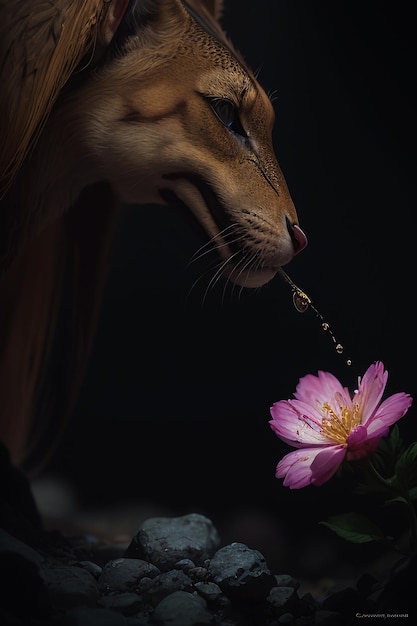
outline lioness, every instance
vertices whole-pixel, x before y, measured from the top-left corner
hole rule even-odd
[[[237,285],[250,288],[263,286],[307,244],[272,145],[273,109],[270,100],[220,26],[221,0],[61,0],[53,2],[22,0],[12,3],[0,0],[0,11],[2,92],[0,97],[2,196],[0,213],[1,307],[0,370],[1,436],[17,464],[24,459],[33,440],[32,421],[49,415],[68,416],[81,380],[100,302],[114,216],[120,204],[160,203],[190,211],[219,255],[218,271]],[[57,325],[64,319],[68,329],[62,355],[63,373],[56,378],[47,368]],[[75,285],[72,298],[63,289],[63,285]]]

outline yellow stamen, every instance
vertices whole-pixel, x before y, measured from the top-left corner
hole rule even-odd
[[[322,420],[321,433],[337,443],[345,444],[349,435],[361,422],[360,408],[358,404],[354,404],[352,409],[344,406],[339,406],[339,414],[334,411],[326,401],[322,406],[324,413]]]

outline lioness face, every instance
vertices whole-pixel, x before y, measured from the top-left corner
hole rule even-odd
[[[197,19],[181,6],[181,10],[167,11],[152,28],[129,39],[120,55],[98,70],[91,81],[79,90],[69,105],[78,120],[83,151],[94,163],[98,178],[109,180],[120,200],[125,203],[163,203],[190,211],[203,228],[219,255],[219,269],[234,283],[247,287],[257,287],[267,282],[307,244],[306,237],[299,227],[296,212],[272,146],[273,108],[266,94],[215,22],[207,17]]]

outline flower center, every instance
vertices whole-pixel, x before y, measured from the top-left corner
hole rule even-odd
[[[321,426],[321,433],[340,445],[340,443],[345,444],[347,439],[350,434],[361,422],[360,408],[359,404],[355,404],[350,408],[343,406],[339,406],[339,413],[336,413],[326,401],[322,406],[324,413]]]

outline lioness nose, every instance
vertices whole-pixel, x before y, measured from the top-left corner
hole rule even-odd
[[[294,253],[297,254],[303,250],[307,246],[308,242],[307,238],[305,234],[301,228],[296,224],[292,224],[288,218],[286,218],[286,222],[288,231],[290,235],[293,245],[294,249]]]

